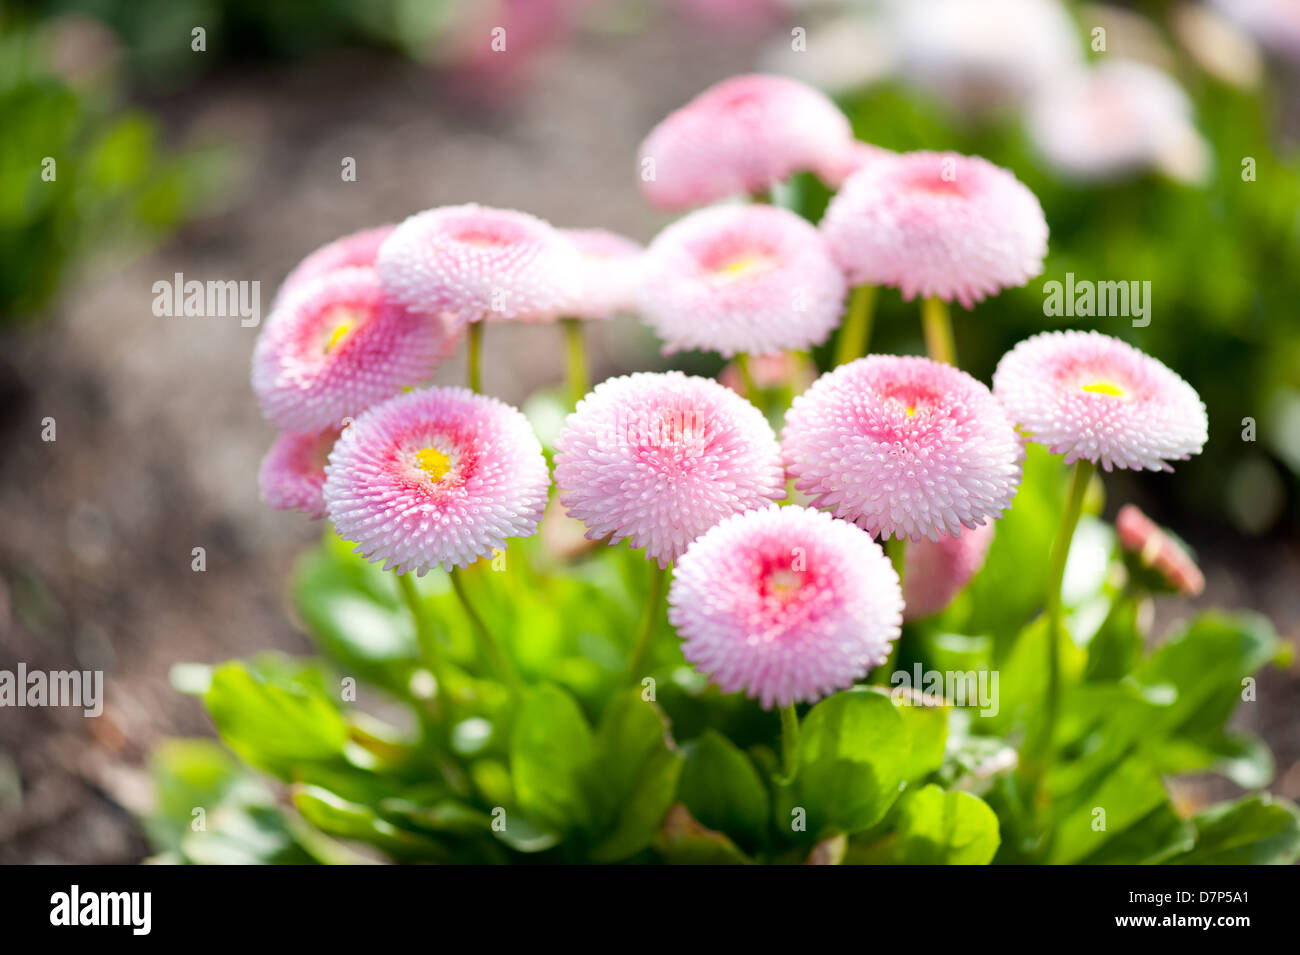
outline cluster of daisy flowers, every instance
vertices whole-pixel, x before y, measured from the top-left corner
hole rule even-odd
[[[666,602],[686,658],[725,692],[743,692],[768,707],[810,702],[855,683],[887,660],[904,621],[940,612],[976,573],[1020,485],[1025,441],[1039,442],[1078,466],[1160,470],[1199,451],[1206,439],[1206,411],[1191,387],[1163,364],[1118,340],[1093,332],[1049,332],[1024,341],[1003,358],[990,388],[958,368],[946,306],[974,304],[1040,274],[1049,234],[1040,205],[1012,173],[977,157],[928,152],[897,154],[855,141],[847,120],[824,94],[776,76],[740,76],[717,85],[666,118],[644,141],[638,165],[645,198],[662,209],[690,210],[645,246],[601,229],[560,229],[528,213],[470,205],[440,207],[344,237],[310,254],[286,279],[252,356],[252,385],[265,416],[282,430],[260,468],[267,503],[324,518],[362,554],[402,574],[464,568],[539,530],[553,481],[542,445],[521,411],[481,393],[478,374],[486,324],[562,323],[568,331],[573,410],[553,447],[558,504],[596,540],[642,550]],[[738,359],[732,385],[675,371],[632,373],[586,388],[581,323],[634,313],[661,337],[666,353],[695,348]],[[929,357],[867,354],[871,295],[880,286],[920,300]],[[839,187],[820,225],[765,201],[778,182],[807,170]],[[799,390],[778,433],[756,404],[755,371]],[[808,351],[838,331],[837,365],[803,388]],[[462,346],[467,353],[469,388],[423,385]]]

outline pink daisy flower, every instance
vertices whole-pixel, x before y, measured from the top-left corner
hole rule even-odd
[[[581,292],[562,312],[562,316],[589,319],[606,319],[635,310],[641,272],[642,246],[630,239],[604,229],[562,229],[559,233],[577,248],[581,261]]]
[[[663,568],[679,556],[696,537],[725,517],[783,497],[784,479],[774,432],[758,409],[717,382],[674,372],[640,373],[606,380],[579,402],[555,444],[555,475],[565,509],[588,527],[588,539],[628,540]]]
[[[357,544],[357,552],[402,572],[414,571],[421,575],[435,566],[462,567],[505,547],[507,538],[535,534],[547,501],[549,477],[541,446],[522,413],[496,399],[458,388],[438,387],[405,393],[372,408],[345,430],[329,456],[324,493],[328,514],[340,536]]]
[[[262,460],[258,478],[262,500],[272,508],[282,510],[300,510],[315,520],[325,515],[323,491],[327,458],[341,431],[339,427],[330,427],[317,432],[301,432],[285,431],[280,433]]]
[[[936,541],[922,540],[909,545],[904,554],[903,592],[905,604],[904,619],[910,621],[930,616],[946,608],[982,567],[994,535],[994,523],[990,522],[973,529],[963,530],[960,536],[942,536]]]
[[[581,264],[577,249],[545,221],[525,213],[470,204],[431,209],[406,218],[380,248],[376,267],[388,293],[411,309],[423,313],[449,313],[464,322],[498,319],[548,322],[581,291]]]
[[[391,223],[352,233],[335,240],[315,250],[307,256],[289,273],[281,284],[276,296],[276,306],[298,286],[309,280],[339,268],[354,266],[373,266],[380,246],[396,227]]]
[[[820,227],[834,257],[853,285],[869,284],[896,287],[908,301],[916,295],[958,301],[967,308],[1002,289],[1022,285],[1041,272],[1049,233],[1041,206],[1032,193],[1009,172],[980,158],[951,153],[913,152],[871,162],[849,177],[828,208]]]
[[[1185,595],[1195,598],[1205,590],[1205,578],[1191,557],[1181,545],[1167,534],[1136,506],[1127,503],[1118,513],[1115,524],[1121,547],[1137,555],[1143,566],[1153,568],[1174,588]]]
[[[825,162],[817,171],[823,182],[834,190],[840,189],[848,178],[868,164],[882,159],[895,158],[898,154],[890,150],[864,142],[854,141],[839,155]]]
[[[1026,127],[1036,149],[1048,166],[1066,178],[1087,181],[1118,178],[1155,167],[1182,181],[1199,181],[1208,172],[1209,148],[1194,127],[1192,101],[1170,76],[1148,63],[1110,59],[1093,68],[1066,73],[1039,89],[1026,112]]]
[[[1011,421],[984,385],[955,367],[925,358],[873,355],[841,366],[819,378],[809,390],[795,399],[781,436],[785,459],[798,489],[812,496],[812,502],[878,536],[937,540],[942,534],[956,535],[996,517],[1009,507],[1020,483],[1023,447]]]
[[[640,146],[640,177],[643,194],[656,208],[681,210],[731,196],[759,192],[801,170],[815,170],[834,157],[839,157],[853,136],[847,119],[825,94],[798,81],[774,75],[752,74],[733,77],[713,86],[660,122]]]
[[[656,237],[645,254],[641,292],[641,317],[665,340],[667,353],[694,348],[714,350],[729,358],[737,353],[771,354],[786,349],[802,349],[824,342],[841,319],[845,282],[816,229],[793,212],[766,204],[700,209],[669,226]]]
[[[343,267],[303,281],[284,298],[258,338],[252,357],[252,386],[265,416],[285,430],[314,432],[364,411],[367,407],[426,377],[449,352],[452,342],[446,325],[438,317],[415,315],[386,297],[373,268]]]
[[[1067,464],[1083,458],[1105,468],[1172,470],[1167,461],[1184,460],[1200,451],[1208,437],[1206,408],[1192,387],[1159,361],[1117,339],[1096,332],[1060,331],[1039,334],[1019,343],[1001,359],[994,376],[994,393],[1029,439],[1047,446],[1053,453],[1064,454]]]
[[[682,654],[725,692],[743,691],[766,708],[816,700],[849,686],[885,660],[900,632],[902,601],[897,573],[878,545],[863,531],[827,514],[796,506],[771,507],[732,516],[718,524],[694,542],[676,566],[669,594],[669,619],[683,639]]]

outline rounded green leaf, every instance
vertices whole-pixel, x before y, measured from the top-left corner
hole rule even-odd
[[[984,865],[991,861],[1000,843],[998,819],[992,809],[978,797],[964,792],[946,792],[936,785],[928,785],[921,789],[909,792],[901,801],[897,816],[897,852],[899,860],[905,864],[944,865]]]

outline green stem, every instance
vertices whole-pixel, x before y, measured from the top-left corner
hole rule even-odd
[[[471,391],[477,394],[481,392],[481,359],[483,328],[484,321],[469,322],[467,333],[467,369],[468,385]]]
[[[742,381],[742,386],[744,390],[744,397],[757,404],[757,391],[752,376],[749,364],[749,356],[742,352],[736,355],[735,362]]]
[[[780,708],[781,728],[782,771],[783,777],[782,782],[787,784],[793,781],[796,773],[797,766],[799,731],[799,723],[794,704],[793,703]]]
[[[651,576],[649,591],[643,617],[633,647],[628,669],[629,677],[633,683],[639,682],[646,666],[658,619],[667,588],[668,570],[660,567],[657,561],[650,560]]]
[[[835,354],[835,366],[841,365],[865,355],[870,337],[874,307],[877,296],[877,289],[874,285],[864,284],[853,288],[850,296],[847,314],[840,331]]]
[[[567,380],[570,406],[575,407],[580,399],[591,389],[587,366],[581,320],[574,318],[562,318],[561,322],[563,326],[566,340],[567,364]]]
[[[465,590],[459,569],[453,569],[449,574],[452,587],[477,636],[479,645],[497,674],[516,696],[523,690],[523,683],[512,661],[488,628],[472,604]]]
[[[425,614],[411,574],[405,573],[396,575],[402,597],[414,621],[419,652],[422,662],[433,675],[436,683],[436,692],[433,704],[435,715],[440,718],[446,715],[445,703],[449,701],[449,683],[446,676],[446,665],[438,640]]]
[[[953,365],[957,364],[956,351],[948,305],[941,299],[930,297],[922,300],[921,307],[922,326],[928,355],[935,360]]]
[[[885,542],[885,552],[890,559],[897,574],[901,584],[904,578],[906,543],[906,538],[891,538]]]
[[[1045,600],[1045,614],[1047,622],[1048,656],[1048,686],[1043,730],[1039,748],[1041,757],[1040,772],[1049,759],[1060,707],[1060,644],[1062,636],[1062,587],[1070,545],[1082,511],[1083,504],[1093,471],[1093,464],[1081,458],[1075,465],[1065,507],[1051,553],[1049,565],[1048,588]]]

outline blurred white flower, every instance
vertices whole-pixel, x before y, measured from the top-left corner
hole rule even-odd
[[[1203,70],[1223,82],[1246,89],[1254,89],[1260,84],[1263,74],[1263,59],[1260,49],[1251,37],[1231,22],[1205,6],[1186,5],[1176,9],[1171,16],[1171,24],[1180,43]]]
[[[1300,60],[1300,0],[1211,0],[1210,5],[1272,52],[1292,60]]]
[[[1067,72],[1044,84],[1031,101],[1026,112],[1026,124],[1033,144],[1049,166],[1066,178],[1084,180],[1116,179],[1154,168],[1181,182],[1200,182],[1208,175],[1210,163],[1209,146],[1193,125],[1191,100],[1171,77],[1146,63],[1113,59],[1092,68]]]

